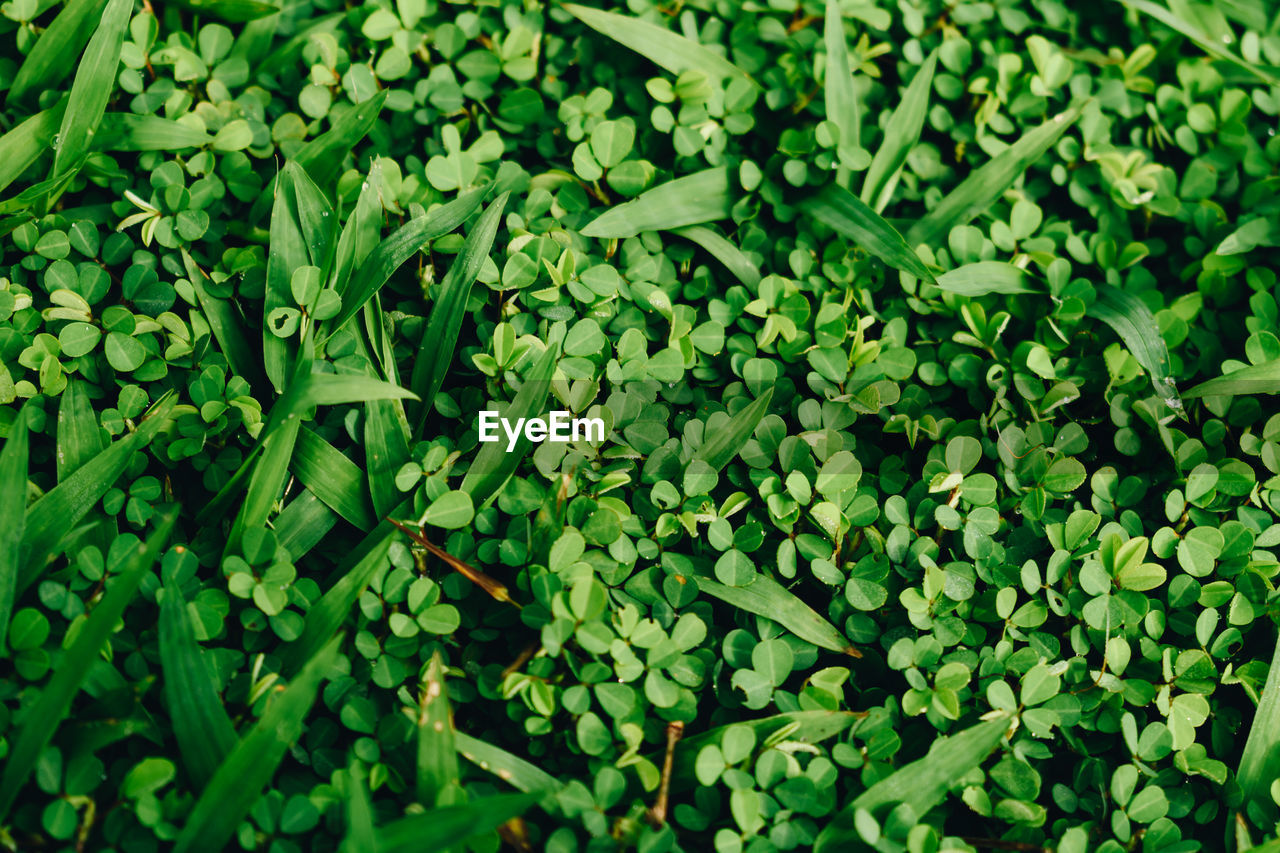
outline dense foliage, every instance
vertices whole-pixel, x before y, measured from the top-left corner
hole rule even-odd
[[[534,1],[7,0],[0,12],[0,738],[0,844],[14,850],[497,851],[1055,850],[1279,850],[1280,666],[1273,666],[1280,527],[1280,294],[1274,265],[1280,240],[1280,13],[1266,0],[992,0],[630,0],[602,8]],[[483,410],[514,420],[561,410],[604,421],[604,440],[480,442]]]

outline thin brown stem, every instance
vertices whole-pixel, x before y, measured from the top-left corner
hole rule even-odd
[[[665,822],[668,805],[670,783],[673,769],[674,753],[676,745],[682,737],[684,725],[682,721],[669,722],[666,729],[667,741],[658,795],[654,805],[648,812],[648,817],[651,824],[655,828],[661,827]]]

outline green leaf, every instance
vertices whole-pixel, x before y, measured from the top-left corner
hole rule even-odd
[[[1034,293],[1039,291],[1031,286],[1025,271],[1008,263],[993,261],[980,261],[967,264],[937,276],[935,282],[941,289],[969,297],[978,297],[995,293],[1002,294]]]
[[[1030,165],[1040,160],[1082,113],[1084,103],[1079,103],[1034,128],[988,162],[973,172],[931,211],[909,229],[905,239],[911,245],[932,245],[949,234],[953,227],[965,224],[988,209],[992,203],[1014,184]]]
[[[583,236],[602,238],[621,238],[634,236],[645,231],[670,230],[685,226],[701,224],[727,218],[734,202],[728,168],[718,167],[677,178],[646,191],[635,199],[611,208],[579,231]]]
[[[337,523],[339,517],[311,491],[304,488],[301,493],[289,503],[273,521],[273,528],[279,544],[287,550],[295,562],[316,546]]]
[[[825,9],[824,38],[827,60],[825,76],[825,107],[827,119],[835,124],[839,130],[839,149],[853,152],[861,147],[861,132],[862,110],[855,88],[849,61],[847,43],[843,27],[843,19],[838,0],[827,0]],[[842,164],[837,168],[836,185],[848,188],[850,168]]]
[[[323,340],[339,329],[364,306],[387,281],[391,275],[430,241],[461,226],[479,205],[488,189],[480,188],[464,193],[452,201],[433,209],[425,216],[410,220],[365,256],[359,263],[349,282],[338,288],[343,300],[343,310],[330,322],[325,324],[325,331],[319,339]]]
[[[982,722],[954,735],[939,737],[933,741],[926,756],[910,763],[877,782],[841,809],[819,834],[814,845],[815,852],[856,848],[863,843],[855,825],[855,812],[862,808],[872,814],[896,803],[909,803],[917,814],[924,814],[941,802],[949,789],[999,747],[1011,725],[1007,714]]]
[[[94,607],[36,700],[25,708],[20,729],[12,736],[10,750],[0,777],[0,821],[6,816],[22,790],[39,757],[68,713],[74,698],[110,637],[144,577],[148,573],[173,529],[178,515],[177,510],[170,510],[159,519],[157,527],[145,542],[137,545],[107,588],[105,595]]]
[[[1246,802],[1252,802],[1261,807],[1264,814],[1275,814],[1275,805],[1269,792],[1274,779],[1280,778],[1280,637],[1278,637],[1268,672],[1246,740],[1236,774],[1236,779],[1242,789]]]
[[[399,500],[401,493],[395,483],[396,474],[403,465],[410,460],[406,420],[400,404],[393,400],[370,400],[366,405],[364,436],[365,464],[375,516],[384,517]]]
[[[891,225],[863,202],[841,187],[830,185],[813,197],[806,208],[811,215],[841,235],[852,240],[875,257],[890,266],[929,282],[934,282],[934,277],[915,252]]]
[[[484,508],[495,498],[528,452],[532,444],[523,430],[514,449],[507,453],[506,442],[488,442],[483,444],[467,471],[460,488],[470,493],[476,507]],[[551,345],[545,350],[527,374],[515,397],[499,416],[514,422],[518,419],[542,416],[559,354],[559,345]]]
[[[415,436],[421,433],[437,393],[443,382],[450,366],[472,287],[491,251],[509,195],[504,193],[487,207],[475,224],[441,284],[439,294],[432,310],[414,362],[410,384],[420,402],[416,412]]]
[[[11,107],[33,94],[56,89],[58,85],[75,67],[76,60],[84,49],[102,17],[106,0],[70,0],[41,34],[25,58],[9,90],[6,103]]]
[[[891,199],[908,156],[918,143],[928,110],[928,103],[938,56],[936,49],[926,59],[911,81],[885,127],[883,139],[875,154],[864,179],[859,199],[878,214],[883,211]]]
[[[460,844],[472,836],[488,833],[512,818],[520,815],[541,798],[539,793],[493,795],[461,805],[446,806],[395,820],[378,829],[378,848],[381,853],[419,853],[423,848],[423,838],[430,838],[432,849],[441,850]]]
[[[259,360],[246,335],[243,318],[230,301],[211,295],[205,285],[208,277],[184,248],[182,254],[185,269],[194,289],[201,311],[208,324],[219,349],[234,373],[246,379],[252,385],[261,386],[265,378],[262,372]]]
[[[132,113],[110,112],[105,114],[95,137],[94,148],[104,151],[174,151],[207,145],[213,141],[213,137],[204,130],[179,122],[152,115],[136,115]]]
[[[274,5],[256,0],[174,0],[174,5],[200,15],[230,23],[245,23],[269,16],[281,10]]]
[[[210,780],[218,767],[236,746],[238,739],[231,721],[225,710],[215,681],[194,632],[187,604],[177,584],[170,578],[166,583],[160,607],[159,646],[163,690],[178,747],[182,755],[184,768],[197,788],[203,788]]]
[[[133,0],[108,0],[105,10],[78,66],[58,136],[52,177],[57,177],[75,169],[94,146],[94,138],[116,84],[116,76],[125,35],[131,15]]]
[[[73,473],[103,450],[103,442],[97,419],[88,396],[87,382],[79,379],[69,379],[60,400],[57,425],[57,465],[58,481],[63,482]]]
[[[735,607],[777,622],[797,636],[822,648],[856,657],[862,656],[829,621],[802,601],[794,594],[764,574],[758,574],[753,581],[744,586],[728,586],[703,575],[696,577],[699,590]]]
[[[289,365],[296,351],[296,343],[276,335],[271,326],[271,318],[276,309],[293,307],[291,283],[293,272],[301,267],[313,264],[309,238],[302,218],[299,188],[303,198],[310,198],[313,191],[318,192],[312,179],[296,161],[286,163],[275,185],[275,198],[270,221],[270,250],[267,257],[266,288],[262,311],[262,351],[267,376],[277,393],[282,393]]]
[[[723,237],[712,228],[698,225],[676,228],[672,232],[697,244],[718,260],[740,281],[749,288],[753,290],[757,288],[762,277],[760,270],[739,248]]]
[[[714,80],[739,77],[754,82],[746,72],[728,60],[701,44],[664,27],[633,17],[571,3],[566,3],[561,7],[593,29],[645,57],[655,64],[677,75],[690,70],[701,71]]]
[[[423,517],[424,523],[447,529],[459,529],[469,525],[474,517],[474,508],[471,496],[466,490],[445,492],[435,499],[427,509]]]
[[[373,811],[364,780],[355,772],[349,772],[347,778],[349,787],[347,799],[347,809],[348,829],[344,841],[346,853],[377,853],[378,847]]]
[[[65,99],[54,106],[33,115],[0,137],[0,190],[5,189],[29,168],[44,154],[48,152],[63,119],[66,103]]]
[[[1273,394],[1280,393],[1280,358],[1242,368],[1196,385],[1181,394],[1183,399],[1216,396],[1226,397],[1253,394]]]
[[[0,505],[6,508],[6,522],[0,526],[0,654],[4,651],[19,580],[21,564],[21,548],[26,520],[29,456],[29,435],[27,425],[27,410],[25,406],[19,412],[0,451]]]
[[[453,737],[457,752],[477,766],[497,776],[520,791],[528,793],[548,792],[560,787],[560,783],[552,776],[531,763],[507,751],[459,731],[455,731]]]
[[[773,396],[773,387],[768,387],[762,395],[740,410],[732,416],[727,426],[706,437],[692,458],[706,462],[716,473],[722,470],[746,444],[767,412]]]
[[[1156,392],[1166,404],[1180,414],[1183,408],[1173,377],[1169,353],[1154,316],[1146,304],[1132,294],[1110,285],[1097,285],[1097,299],[1087,310],[1088,315],[1104,322],[1114,330],[1134,357],[1147,373]]]
[[[345,158],[353,152],[356,146],[372,129],[390,93],[390,89],[382,89],[370,98],[356,105],[333,124],[329,130],[304,144],[293,157],[293,161],[303,168],[319,186],[326,186],[336,178]]]
[[[365,485],[365,476],[358,466],[309,428],[303,427],[299,432],[293,455],[289,463],[290,470],[319,499],[353,525],[362,530],[370,530],[378,522]]]
[[[289,466],[302,422],[297,418],[290,418],[278,429],[272,431],[267,437],[256,459],[247,493],[225,542],[224,556],[235,553],[240,546],[241,540],[246,531],[265,526],[269,516],[286,484]]]
[[[23,539],[23,567],[19,576],[17,594],[21,593],[42,575],[50,561],[57,557],[69,544],[66,535],[97,503],[127,468],[135,452],[146,447],[166,419],[173,404],[171,396],[157,401],[150,416],[143,420],[136,431],[109,445],[28,508]]]
[[[452,716],[444,679],[445,665],[440,652],[436,651],[428,664],[421,691],[418,720],[417,793],[419,803],[442,806],[460,803],[464,797],[459,780],[459,768],[455,746]]]
[[[273,693],[262,716],[221,764],[192,809],[175,844],[175,853],[224,849],[274,773],[288,749],[302,733],[304,720],[314,702],[322,681],[334,666],[343,635],[339,634],[330,639],[320,652],[309,661],[283,692]]]

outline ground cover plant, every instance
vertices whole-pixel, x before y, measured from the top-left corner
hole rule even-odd
[[[787,851],[1272,851],[1280,849],[1280,668],[1276,627],[1280,497],[1280,171],[1280,14],[1267,0],[994,0],[641,0],[593,5],[534,1],[7,0],[0,12],[0,847],[23,851]],[[513,425],[556,413],[602,427],[565,442]],[[511,431],[482,442],[482,412],[505,419]]]

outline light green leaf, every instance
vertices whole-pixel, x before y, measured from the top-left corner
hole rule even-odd
[[[6,508],[6,522],[0,525],[0,654],[4,651],[21,569],[21,547],[24,536],[27,500],[29,456],[28,412],[25,405],[19,412],[0,451],[0,505]]]
[[[1215,396],[1232,396],[1252,394],[1273,394],[1280,393],[1280,359],[1274,359],[1263,363],[1239,369],[1196,385],[1181,394],[1182,399]]]
[[[58,136],[52,177],[57,177],[75,169],[94,146],[94,138],[115,85],[121,51],[134,0],[109,0],[93,35],[78,66]]]
[[[746,444],[767,412],[773,396],[773,387],[769,387],[762,395],[740,410],[732,416],[728,425],[706,437],[693,458],[708,463],[715,472],[721,471]]]
[[[753,290],[757,287],[762,277],[760,270],[741,250],[710,227],[694,225],[675,229],[673,232],[697,244],[722,263],[740,281]]]
[[[6,97],[8,105],[13,106],[31,94],[52,90],[75,69],[77,60],[101,19],[106,0],[70,0],[42,33],[23,61]]]
[[[935,279],[933,275],[899,233],[885,220],[863,202],[842,187],[830,185],[814,196],[806,208],[811,215],[843,236],[850,239],[887,265],[932,283]]]
[[[1097,285],[1097,299],[1087,310],[1088,315],[1104,322],[1113,329],[1148,375],[1156,392],[1167,405],[1181,415],[1183,407],[1171,372],[1172,368],[1168,351],[1154,316],[1145,303],[1131,294],[1112,285]]]
[[[602,238],[621,238],[634,236],[644,231],[670,230],[685,226],[702,224],[727,218],[734,202],[728,168],[718,167],[677,178],[646,191],[632,201],[617,205],[606,211],[580,231],[583,236]]]
[[[701,574],[696,579],[699,590],[731,605],[777,622],[802,639],[826,649],[856,657],[862,656],[829,621],[802,601],[794,594],[766,575],[759,574],[745,586],[728,586]]]
[[[864,179],[859,199],[877,213],[882,212],[889,203],[909,154],[918,143],[928,109],[928,103],[938,56],[936,49],[926,59],[911,81],[885,127],[883,139],[874,156]]]
[[[1007,263],[995,261],[980,261],[967,264],[937,276],[935,282],[941,289],[965,296],[978,297],[995,293],[1001,294],[1033,293],[1038,292],[1030,283],[1024,270]]]

